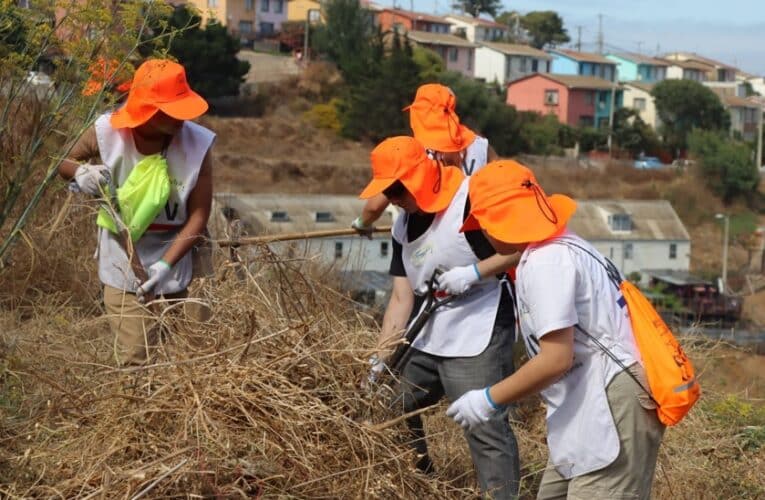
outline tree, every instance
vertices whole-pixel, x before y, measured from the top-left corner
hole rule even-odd
[[[521,25],[528,33],[531,38],[531,45],[536,48],[541,49],[548,45],[554,46],[569,42],[570,38],[566,30],[563,26],[563,20],[555,11],[533,11],[523,16],[520,21]]]
[[[170,41],[168,49],[169,54],[174,57],[185,67],[188,80],[192,88],[204,97],[209,98],[239,94],[239,88],[250,68],[249,62],[239,60],[236,56],[240,48],[240,41],[228,33],[227,29],[215,20],[210,20],[204,29],[201,28],[201,17],[186,6],[180,6],[175,8],[168,20],[169,27],[180,30]]]
[[[444,59],[432,50],[424,47],[417,46],[413,48],[413,59],[420,69],[419,75],[421,80],[424,82],[431,82],[437,80],[441,74],[445,71],[445,64]]]
[[[655,133],[639,116],[639,112],[633,109],[625,108],[620,108],[614,113],[613,132],[613,138],[615,143],[620,149],[628,151],[634,156],[644,153],[652,153],[659,149],[660,143],[658,136]]]
[[[665,80],[658,83],[652,90],[658,114],[662,122],[662,126],[660,130],[666,145],[676,151],[687,149],[687,135],[695,128],[714,131],[727,130],[730,124],[730,118],[716,94],[706,87],[697,82],[689,80]]]
[[[718,131],[707,131],[699,129],[695,129],[688,134],[688,143],[691,153],[698,159],[700,167],[699,172],[709,187],[723,198],[724,203],[729,203],[736,197],[743,196],[748,198],[756,192],[760,179],[759,172],[751,158],[751,148],[747,145],[739,142],[733,141]]]
[[[453,9],[462,11],[476,18],[482,13],[487,13],[493,17],[496,16],[498,11],[502,6],[501,0],[457,0],[452,5]]]

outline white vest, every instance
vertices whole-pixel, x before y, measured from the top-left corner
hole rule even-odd
[[[214,132],[187,120],[168,145],[166,155],[171,186],[168,202],[147,231],[135,244],[136,251],[145,269],[160,260],[172,243],[177,233],[186,222],[188,197],[195,186],[203,160],[215,138]],[[110,114],[104,114],[95,121],[95,128],[101,160],[110,170],[113,179],[119,185],[123,184],[134,166],[146,156],[137,151],[131,129],[114,129],[109,122]],[[99,279],[106,285],[132,292],[136,290],[136,280],[131,270],[127,256],[119,244],[115,236],[105,229],[100,229],[98,254],[99,262]],[[173,267],[171,275],[155,289],[158,294],[179,293],[188,286],[192,275],[191,252],[187,252]]]
[[[550,461],[564,478],[568,479],[601,469],[611,464],[618,456],[620,449],[619,437],[606,394],[607,385],[622,368],[579,330],[574,330],[574,359],[572,367],[562,378],[540,392],[547,406],[547,440],[550,451]],[[576,285],[576,307],[580,326],[606,346],[627,366],[635,362],[634,352],[621,336],[631,336],[628,315],[614,305],[620,292],[615,291],[601,266],[580,250],[549,242],[530,246],[523,252],[517,271],[516,291],[518,320],[529,357],[534,357],[539,351],[538,337],[529,306],[524,299],[528,290],[541,280],[549,282],[554,276],[531,276],[526,269],[526,264],[540,248],[572,253],[577,268]],[[595,253],[589,244],[571,233],[566,233],[561,240],[567,239]],[[556,300],[553,292],[549,300]]]
[[[487,139],[477,135],[473,141],[466,150],[461,168],[467,177],[474,174],[488,163],[488,148],[489,144]]]
[[[433,355],[448,357],[469,357],[476,356],[483,352],[490,342],[501,294],[501,285],[499,280],[492,276],[475,285],[461,297],[437,310],[413,343],[414,348]],[[435,269],[448,270],[457,266],[471,265],[479,262],[464,234],[459,232],[462,223],[469,181],[466,177],[446,210],[436,214],[432,223],[425,233],[412,242],[407,241],[406,215],[399,216],[392,229],[393,238],[402,244],[402,258],[409,282],[413,290],[418,289],[430,279]]]

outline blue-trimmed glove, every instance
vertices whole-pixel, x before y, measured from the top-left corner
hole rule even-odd
[[[101,186],[108,184],[110,175],[108,166],[100,164],[89,164],[85,163],[80,165],[75,171],[74,180],[80,191],[86,194],[97,196],[101,194]]]
[[[169,276],[171,272],[171,266],[162,259],[153,264],[148,269],[149,278],[145,282],[141,283],[136,292],[137,300],[142,304],[145,300],[146,296]]]
[[[352,222],[351,226],[360,236],[364,236],[371,240],[375,229],[374,225],[365,225],[361,218],[362,217],[358,217]]]
[[[451,295],[459,295],[467,291],[470,287],[481,279],[476,263],[471,265],[456,267],[445,272],[437,277],[438,290],[446,292]]]
[[[449,406],[446,412],[447,416],[453,418],[463,429],[470,430],[480,425],[487,423],[501,407],[497,405],[491,400],[488,387],[482,389],[472,390],[464,394],[456,401]]]

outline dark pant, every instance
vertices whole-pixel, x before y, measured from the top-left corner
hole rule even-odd
[[[512,345],[513,337],[513,325],[495,325],[490,343],[480,355],[471,357],[448,358],[431,355],[415,349],[402,374],[401,389],[398,404],[402,404],[404,413],[435,404],[445,395],[452,402],[468,391],[495,384],[513,373]],[[486,494],[495,499],[510,499],[518,497],[520,470],[517,443],[508,420],[508,411],[504,410],[496,415],[490,422],[464,434],[468,442],[481,489]],[[420,470],[428,471],[431,467],[422,420],[418,415],[407,420],[412,439],[412,445],[422,457],[418,463]]]

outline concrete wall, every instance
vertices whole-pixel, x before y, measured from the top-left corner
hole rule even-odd
[[[273,23],[273,30],[277,32],[281,30],[281,23],[287,20],[287,16],[288,4],[287,0],[257,0],[256,4],[257,26],[256,31],[261,33],[261,23]]]
[[[616,55],[609,54],[606,57],[617,64],[619,81],[631,81],[638,80],[638,65],[632,61],[623,58]]]
[[[553,58],[550,73],[559,74],[575,75],[579,74],[579,64],[571,59],[554,53],[549,53]]]
[[[637,109],[635,105],[635,99],[645,99],[645,110],[638,110],[641,119],[650,126],[655,129],[659,128],[660,122],[656,109],[654,97],[651,94],[641,89],[629,86],[625,86],[624,93],[624,107],[631,109]]]
[[[475,67],[474,76],[485,80],[486,82],[491,83],[496,80],[501,84],[506,84],[506,55],[495,50],[485,47],[478,47],[475,51]]]
[[[513,105],[520,111],[533,111],[543,115],[552,114],[556,115],[558,119],[561,123],[570,123],[569,112],[569,97],[567,88],[559,83],[540,77],[532,77],[510,85],[508,89],[507,98],[507,104]],[[545,105],[545,90],[558,90],[558,106]]]
[[[306,240],[295,242],[285,242],[273,243],[269,245],[274,251],[287,258],[307,259],[316,260],[326,264],[334,264],[337,270],[360,270],[385,272],[389,270],[392,251],[392,245],[390,235],[384,234],[377,236],[371,240],[354,236]],[[341,245],[340,256],[336,257],[336,245]],[[383,246],[388,246],[386,254]]]
[[[475,65],[475,48],[456,47],[440,45],[420,44],[422,46],[434,51],[441,56],[445,63],[448,70],[459,72],[468,77],[474,77]],[[451,61],[451,55],[453,50],[457,50],[457,57],[456,61]]]
[[[316,0],[289,0],[287,10],[288,10],[287,19],[291,21],[300,21],[305,22],[307,18],[308,9],[313,9],[320,10],[320,3]]]

